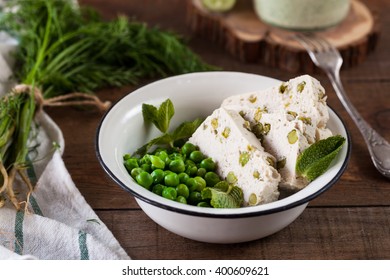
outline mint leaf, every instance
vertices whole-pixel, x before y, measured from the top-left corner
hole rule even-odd
[[[226,181],[219,181],[221,182],[216,183],[213,188],[219,191],[224,192],[228,192],[229,188],[229,183]]]
[[[146,154],[153,146],[158,145],[171,145],[172,141],[173,141],[171,135],[167,134],[163,134],[163,135],[153,139],[141,147],[137,149],[133,155],[133,156],[138,155],[142,156]]]
[[[225,181],[217,183],[214,187],[207,187],[203,189],[201,194],[203,199],[210,199],[210,204],[215,208],[238,208],[242,206],[243,200],[243,193],[241,189],[236,186],[230,185]]]
[[[170,121],[175,113],[173,104],[169,98],[162,103],[158,109],[154,106],[149,104],[142,104],[142,112],[144,120],[147,121],[152,122],[162,133],[166,133],[169,127]]]
[[[157,128],[158,125],[158,120],[157,113],[158,111],[156,107],[152,105],[148,104],[142,104],[142,112],[144,120],[144,121],[148,122],[152,122]]]
[[[153,146],[158,145],[168,145],[173,148],[175,141],[187,140],[195,131],[203,121],[202,119],[198,118],[191,122],[184,122],[176,129],[171,133],[167,133],[169,128],[170,122],[175,112],[174,106],[170,99],[166,99],[157,109],[155,106],[148,104],[142,104],[142,112],[145,123],[148,121],[153,123],[163,134],[162,136],[153,139],[138,149],[134,154],[142,156],[146,154]]]
[[[296,172],[300,175],[306,178],[310,181],[312,181],[325,172],[328,168],[334,158],[335,158],[345,142],[345,138],[339,135],[335,135],[319,141],[313,144],[301,153],[298,157],[296,164]]]
[[[175,141],[184,139],[189,138],[193,134],[203,121],[203,119],[198,118],[191,122],[185,122],[183,123],[177,128],[172,132],[172,137]]]
[[[229,189],[228,194],[233,198],[236,203],[237,208],[240,208],[244,200],[243,197],[243,193],[242,189],[236,186],[231,185]]]
[[[170,122],[175,112],[173,104],[170,99],[168,99],[162,103],[159,108],[157,114],[157,125],[156,125],[159,130],[164,133],[168,130]]]

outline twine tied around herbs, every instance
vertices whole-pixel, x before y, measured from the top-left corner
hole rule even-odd
[[[111,101],[106,101],[104,102],[94,95],[85,93],[75,92],[71,93],[50,98],[44,98],[41,90],[37,87],[29,85],[23,84],[18,84],[13,88],[12,92],[15,92],[16,94],[25,93],[34,94],[35,99],[37,104],[37,112],[40,112],[44,106],[61,106],[84,105],[91,105],[97,107],[101,111],[106,111],[111,105]]]
[[[37,87],[24,84],[18,84],[10,91],[15,94],[28,94],[33,95],[37,106],[35,113],[36,114],[42,111],[44,106],[60,106],[83,105],[91,105],[96,107],[101,111],[106,111],[111,106],[111,102],[108,101],[104,102],[100,100],[97,96],[90,94],[76,92],[51,98],[44,98],[41,90]],[[20,166],[14,166],[11,170],[9,175],[8,172],[4,165],[0,164],[0,175],[2,175],[3,179],[2,185],[0,185],[0,208],[4,206],[6,200],[2,194],[6,192],[10,200],[17,210],[19,210],[21,204],[25,203],[25,212],[28,212],[28,202],[34,188],[28,177],[24,172],[24,168],[20,168]],[[25,201],[19,202],[15,195],[13,188],[13,183],[17,172],[28,188],[27,197]]]

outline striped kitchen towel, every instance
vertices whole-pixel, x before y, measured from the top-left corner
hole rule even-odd
[[[94,259],[104,260],[129,259],[129,257],[112,234],[88,204],[73,182],[62,160],[61,153],[64,147],[64,142],[61,131],[53,121],[43,112],[36,117],[37,133],[36,141],[40,145],[31,144],[31,146],[37,146],[37,150],[29,154],[32,163],[28,171],[28,176],[36,186],[34,192],[29,198],[28,211],[23,209],[18,211],[9,203],[0,208],[0,259],[28,259],[83,260]],[[57,148],[53,150],[53,141]],[[21,180],[15,183],[22,185]]]

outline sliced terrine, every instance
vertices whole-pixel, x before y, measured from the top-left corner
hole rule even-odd
[[[217,171],[219,175],[238,186],[243,190],[244,200],[244,205],[255,205],[267,203],[277,200],[279,196],[278,185],[281,179],[280,175],[275,168],[276,158],[269,153],[265,152],[260,142],[253,133],[248,130],[248,121],[245,121],[238,112],[223,108],[219,108],[214,111],[200,126],[188,141],[198,146],[201,152],[215,160],[217,164]]]
[[[280,112],[289,113],[309,123],[316,128],[324,129],[329,118],[328,109],[326,103],[326,98],[325,91],[318,80],[308,75],[303,75],[267,89],[229,97],[224,100],[221,107],[226,107],[238,111],[249,108],[259,108],[268,113],[276,113]]]
[[[280,185],[281,189],[296,191],[305,187],[308,183],[305,179],[297,175],[295,171],[296,160],[301,152],[312,144],[319,140],[326,138],[332,135],[331,131],[325,127],[329,117],[326,102],[326,98],[323,88],[317,80],[307,75],[304,75],[283,83],[275,87],[260,91],[229,97],[223,101],[222,107],[239,112],[241,116],[248,121],[252,131],[257,135],[266,151],[272,154],[277,160],[277,166],[282,178]]]
[[[299,120],[288,114],[278,113],[262,113],[261,118],[257,109],[247,109],[244,114],[241,112],[242,117],[247,120],[251,131],[255,134],[264,148],[264,150],[273,155],[276,159],[275,165],[281,176],[280,188],[286,190],[294,190],[301,189],[309,183],[304,178],[297,176],[295,170],[296,160],[301,152],[310,146],[304,134],[304,127],[306,127],[302,120]]]

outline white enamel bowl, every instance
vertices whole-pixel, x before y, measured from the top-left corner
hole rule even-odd
[[[132,194],[143,211],[156,223],[170,231],[190,239],[213,243],[234,243],[255,240],[272,234],[284,228],[296,219],[303,211],[311,200],[318,196],[331,187],[340,177],[346,168],[350,152],[350,137],[343,123],[333,110],[329,108],[330,118],[328,126],[334,134],[339,134],[348,139],[338,156],[332,163],[328,171],[302,190],[288,197],[272,203],[258,206],[235,209],[221,209],[205,208],[181,204],[161,197],[138,185],[130,176],[123,165],[122,156],[126,153],[131,153],[151,139],[161,134],[154,127],[144,125],[141,109],[143,103],[153,104],[158,106],[169,97],[175,106],[175,114],[171,122],[171,128],[177,127],[180,123],[209,115],[215,109],[219,107],[223,99],[232,95],[263,89],[278,84],[278,80],[262,76],[250,74],[233,72],[206,72],[187,74],[163,79],[142,87],[121,99],[104,116],[97,130],[96,143],[97,156],[104,169],[117,184]]]

